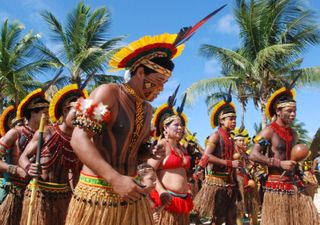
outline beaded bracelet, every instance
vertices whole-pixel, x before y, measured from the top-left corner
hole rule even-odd
[[[276,167],[280,168],[281,166],[281,160],[276,158],[269,158],[269,161],[268,166],[272,167]]]
[[[7,172],[12,175],[15,175],[17,172],[18,166],[14,165],[8,165],[8,167]]]
[[[234,167],[232,165],[232,161],[230,160],[226,160],[227,167],[232,167],[230,168]]]

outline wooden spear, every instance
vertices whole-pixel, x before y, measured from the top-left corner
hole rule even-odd
[[[39,127],[38,134],[39,136],[37,149],[36,156],[36,163],[39,167],[40,163],[41,150],[43,143],[43,136],[44,128],[46,120],[46,115],[43,113],[41,117],[40,125]],[[38,177],[34,177],[31,182],[32,185],[31,186],[32,190],[31,195],[29,206],[27,221],[27,225],[31,225],[32,217],[32,213],[36,195],[38,183]]]

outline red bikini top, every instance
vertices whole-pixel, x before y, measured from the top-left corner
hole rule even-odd
[[[190,167],[190,156],[186,153],[184,153],[184,157],[182,157],[176,154],[172,147],[171,146],[170,152],[162,166],[162,169],[168,169],[185,168],[187,171]],[[185,158],[185,164],[183,159],[183,158]]]

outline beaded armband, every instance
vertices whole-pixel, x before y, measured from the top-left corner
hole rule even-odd
[[[207,146],[205,147],[210,147],[210,146],[214,148],[215,148],[216,145],[217,144],[211,141],[207,141],[205,145]]]
[[[7,153],[9,151],[9,147],[7,145],[3,144],[0,142],[0,157],[4,157]]]
[[[81,128],[89,130],[95,133],[100,134],[102,131],[102,127],[104,123],[108,123],[111,119],[111,113],[107,105],[103,105],[102,103],[96,104],[98,103],[94,103],[92,99],[86,99],[80,98],[75,104],[75,113],[76,115],[73,121],[73,125],[77,126]]]
[[[271,145],[270,141],[269,141],[264,138],[260,136],[256,136],[254,139],[254,143],[257,144],[258,144],[262,147],[266,147]]]

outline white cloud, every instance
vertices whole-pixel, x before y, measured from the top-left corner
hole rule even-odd
[[[233,34],[237,35],[239,32],[239,28],[236,23],[235,19],[232,14],[228,14],[224,16],[218,21],[217,30],[218,32],[226,34]]]
[[[214,76],[220,75],[219,74],[221,70],[221,67],[219,63],[216,59],[212,59],[207,61],[206,60],[204,67],[204,74],[211,77]]]

